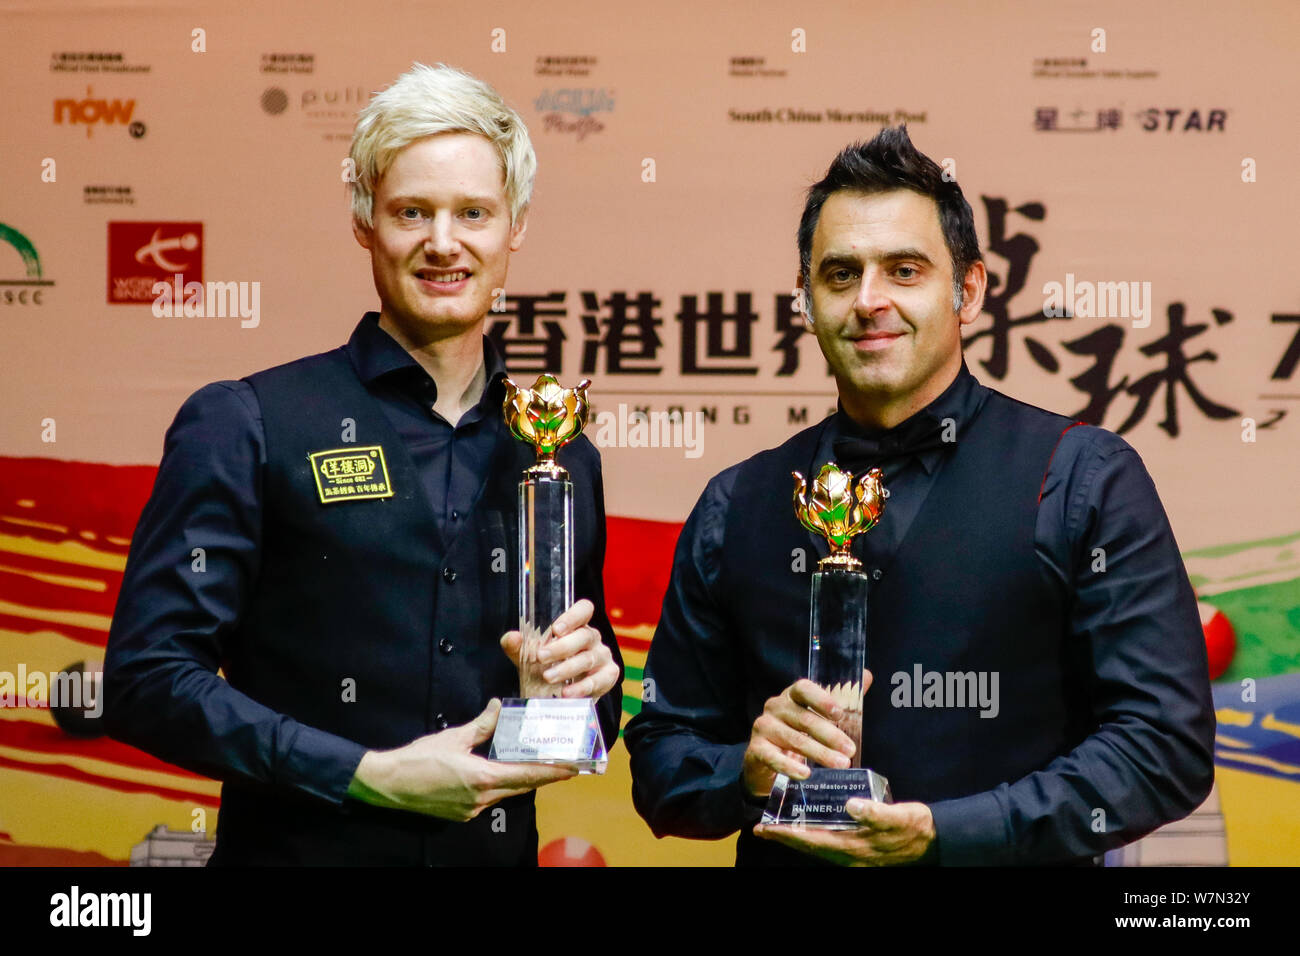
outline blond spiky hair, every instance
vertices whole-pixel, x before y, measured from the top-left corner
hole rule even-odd
[[[375,97],[359,112],[349,153],[355,168],[355,179],[350,184],[352,217],[368,229],[373,225],[374,190],[398,152],[419,139],[440,133],[465,132],[481,135],[494,145],[501,162],[506,196],[510,204],[512,225],[530,202],[537,162],[525,124],[492,87],[463,71],[440,63],[433,67],[415,62],[412,69]]]

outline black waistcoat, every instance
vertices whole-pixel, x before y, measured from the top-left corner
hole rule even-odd
[[[223,664],[230,683],[251,697],[303,723],[376,749],[388,749],[476,717],[491,696],[517,696],[517,673],[498,645],[501,633],[516,626],[516,483],[534,454],[501,426],[490,478],[460,529],[441,534],[405,446],[378,403],[362,385],[344,348],[249,376],[263,413],[267,459],[262,486],[263,514],[261,565],[254,592]],[[223,786],[215,862],[291,864],[535,864],[537,839],[532,794],[500,802],[505,818],[488,811],[466,824],[347,801],[343,809],[281,792],[229,782]],[[345,418],[355,422],[355,447],[382,446],[394,495],[388,498],[321,503],[308,456],[314,452],[350,447],[341,439]],[[346,680],[354,681],[355,701],[344,700]]]
[[[874,681],[864,700],[863,763],[889,778],[896,801],[931,802],[974,794],[1020,778],[1072,749],[1089,731],[1079,720],[1086,649],[1068,644],[1067,594],[1035,555],[1034,532],[1041,483],[1056,443],[1070,421],[994,392],[942,461],[933,485],[897,552],[891,556],[873,551],[871,532],[855,539],[853,550],[869,574],[867,664]],[[791,505],[792,469],[810,477],[822,429],[815,427],[746,462],[736,480],[726,523],[720,587],[729,596],[734,628],[745,649],[743,681],[749,722],[761,713],[764,701],[807,673],[811,573],[828,551],[824,540],[799,526]],[[913,679],[918,663],[924,672],[998,672],[998,715],[982,718],[980,706],[894,707],[895,674]],[[754,837],[746,827],[738,844],[738,863],[805,863],[813,859]]]

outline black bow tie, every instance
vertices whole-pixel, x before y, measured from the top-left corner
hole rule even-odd
[[[929,414],[919,414],[906,424],[876,436],[846,435],[835,439],[833,443],[835,459],[839,466],[856,474],[892,459],[906,459],[930,450],[948,447],[954,442],[944,442],[944,424]]]

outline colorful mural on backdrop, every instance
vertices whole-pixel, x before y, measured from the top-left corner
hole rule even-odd
[[[625,719],[638,710],[643,668],[682,520],[712,474],[820,419],[835,403],[825,363],[793,311],[794,235],[804,191],[845,143],[905,121],[916,144],[956,175],[972,205],[991,277],[983,316],[964,333],[968,365],[981,381],[1013,396],[1117,431],[1139,451],[1160,492],[1202,606],[1219,722],[1216,789],[1198,813],[1110,856],[1110,863],[1300,864],[1300,510],[1295,501],[1300,392],[1300,295],[1286,210],[1300,208],[1300,129],[1284,122],[1300,92],[1289,39],[1300,34],[1300,5],[1262,2],[1220,10],[1106,0],[1041,9],[1002,0],[971,7],[919,0],[896,23],[863,6],[665,0],[595,20],[588,0],[504,3],[467,9],[432,39],[409,27],[416,0],[375,0],[361,19],[347,0],[274,4],[70,0],[55,7],[0,11],[6,135],[0,142],[0,819],[0,864],[200,865],[211,851],[220,785],[102,737],[74,710],[46,708],[51,686],[99,664],[136,518],[152,484],[165,427],[195,388],[339,345],[375,298],[368,262],[350,237],[340,168],[357,108],[415,61],[454,63],[492,82],[528,122],[540,163],[527,243],[512,260],[508,294],[487,325],[515,370],[594,380],[592,437],[601,445],[609,523],[607,595],[626,665]],[[730,864],[733,844],[654,839],[632,808],[625,750],[614,746],[609,773],[539,794],[543,862],[555,865]],[[679,432],[637,429],[640,413],[680,415]],[[188,309],[189,282],[206,290]]]

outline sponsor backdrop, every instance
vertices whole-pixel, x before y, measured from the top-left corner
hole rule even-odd
[[[516,372],[593,378],[609,504],[609,606],[626,659],[625,715],[638,711],[644,663],[680,524],[710,475],[827,414],[835,394],[815,343],[793,318],[794,234],[804,192],[844,144],[905,120],[917,145],[956,175],[973,206],[992,279],[985,314],[967,333],[966,359],[978,379],[1015,397],[1116,430],[1137,448],[1158,485],[1203,605],[1216,671],[1218,787],[1194,819],[1111,856],[1112,862],[1300,862],[1300,511],[1296,499],[1300,406],[1300,292],[1291,222],[1300,204],[1294,51],[1300,8],[1286,2],[1201,6],[1107,3],[870,6],[804,3],[602,5],[560,1],[457,7],[412,3],[65,2],[0,4],[5,103],[0,151],[0,435],[0,863],[202,862],[219,808],[219,785],[113,742],[46,706],[50,689],[30,675],[99,664],[132,532],[175,410],[198,387],[339,345],[376,300],[366,255],[349,234],[345,160],[355,110],[416,61],[453,63],[491,81],[528,122],[541,164],[528,235],[489,327]],[[732,844],[655,840],[631,808],[626,754],[618,745],[608,775],[545,791],[540,799],[545,863],[729,863]],[[648,433],[638,413],[675,411],[693,428]],[[952,560],[980,560],[977,541]]]

